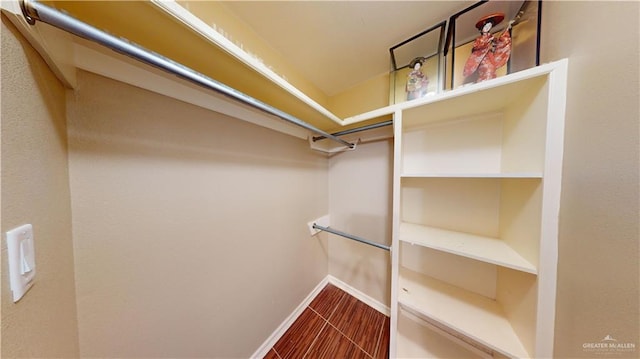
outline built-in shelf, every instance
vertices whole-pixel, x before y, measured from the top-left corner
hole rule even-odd
[[[461,334],[508,357],[525,358],[531,357],[514,331],[512,325],[505,315],[501,306],[498,301],[462,289],[418,273],[402,268],[399,273],[399,289],[398,300],[399,304],[453,331]]]
[[[563,60],[457,89],[397,107],[394,116],[394,176],[391,326],[390,357],[413,354],[429,357],[480,357],[542,358],[553,357],[557,256],[557,217],[559,212],[567,61]],[[403,317],[402,309],[439,330],[426,330]],[[446,346],[458,346],[453,351],[472,348],[473,354],[453,354]]]
[[[401,174],[401,178],[499,178],[529,178],[534,179],[543,177],[542,173],[529,172],[531,173],[405,173]]]
[[[454,254],[481,261],[529,273],[533,274],[537,274],[537,267],[526,260],[505,242],[499,239],[475,235],[404,222],[400,224],[400,241],[423,246],[429,248]]]

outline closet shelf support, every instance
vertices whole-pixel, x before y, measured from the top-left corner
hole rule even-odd
[[[356,236],[337,230],[327,227],[320,226],[314,223],[312,228],[327,232],[347,238],[353,240],[372,246],[388,251],[390,251],[390,246],[385,245],[378,243]]]
[[[134,44],[111,35],[58,10],[33,0],[21,0],[20,4],[24,17],[29,24],[34,25],[37,20],[77,36],[97,43],[139,61],[202,87],[216,92],[232,99],[248,105],[319,135],[340,143],[352,149],[355,145],[321,130],[302,120],[215,80],[179,63]]]

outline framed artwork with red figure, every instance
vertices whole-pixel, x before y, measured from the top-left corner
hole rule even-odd
[[[450,17],[445,46],[443,53],[445,57],[445,90],[452,89],[469,84],[488,80],[539,65],[540,29],[541,0],[529,1],[480,1],[455,14]]]

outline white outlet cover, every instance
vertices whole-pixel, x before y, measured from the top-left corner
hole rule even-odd
[[[6,236],[9,268],[10,285],[13,296],[13,301],[16,302],[21,299],[24,295],[33,285],[36,272],[35,255],[35,251],[33,235],[33,229],[31,224],[27,224],[6,232]]]

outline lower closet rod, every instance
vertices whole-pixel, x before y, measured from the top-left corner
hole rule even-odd
[[[390,246],[385,245],[378,243],[359,237],[327,227],[320,226],[314,223],[312,228],[327,232],[344,237],[350,239],[366,244],[388,251],[390,251]]]
[[[37,20],[73,34],[82,38],[98,43],[115,51],[179,77],[202,87],[209,89],[275,116],[288,122],[304,128],[312,132],[354,149],[355,145],[319,129],[291,115],[232,88],[165,57],[151,52],[141,47],[122,39],[117,38],[77,19],[65,14],[58,10],[33,0],[21,0],[20,5],[24,16],[29,24],[34,25]]]

